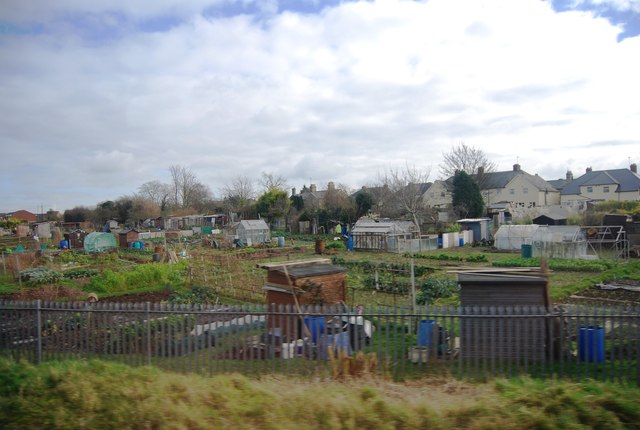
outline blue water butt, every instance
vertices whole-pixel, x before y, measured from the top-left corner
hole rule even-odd
[[[305,317],[304,322],[308,329],[311,335],[311,339],[313,343],[316,343],[319,337],[324,331],[324,317]]]
[[[600,363],[604,362],[604,328],[595,326],[579,326],[578,347],[578,355],[580,360],[583,361],[596,363]]]
[[[436,331],[437,324],[435,320],[421,320],[418,327],[418,337],[417,335],[418,346],[425,347],[429,347],[434,345],[434,338]]]

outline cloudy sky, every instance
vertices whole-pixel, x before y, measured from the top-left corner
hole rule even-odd
[[[640,0],[377,0],[373,1],[323,0],[142,0],[126,2],[106,0],[3,0],[0,9],[0,212],[85,206],[135,193],[141,184],[153,180],[169,182],[169,165],[188,166],[218,197],[224,184],[241,175],[259,179],[262,171],[282,176],[297,189],[312,182],[323,188],[329,180],[356,188],[373,183],[382,171],[412,165],[431,172],[430,180],[438,179],[442,154],[461,142],[483,150],[504,171],[519,163],[524,171],[550,179],[562,178],[569,169],[578,177],[589,165],[595,170],[627,167],[640,161]]]

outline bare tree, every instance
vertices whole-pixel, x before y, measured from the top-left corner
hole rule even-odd
[[[447,153],[443,153],[443,162],[440,166],[441,175],[445,178],[453,177],[457,171],[462,171],[472,176],[476,175],[478,179],[485,173],[496,171],[496,164],[488,159],[486,154],[480,149],[466,145],[463,141],[459,145],[455,146]]]
[[[161,213],[166,212],[169,206],[170,197],[172,193],[171,186],[156,180],[142,184],[138,189],[138,195],[143,198],[151,201],[158,207]]]
[[[256,195],[255,189],[252,180],[246,176],[238,176],[225,185],[222,190],[223,194],[223,199],[231,211],[239,213],[244,213],[247,209],[251,201],[255,199]]]
[[[384,173],[380,179],[382,186],[388,189],[391,197],[390,202],[399,212],[401,216],[405,216],[411,219],[415,225],[419,234],[421,234],[420,221],[421,216],[424,210],[423,195],[428,186],[427,182],[430,174],[430,170],[422,171],[414,166],[406,165],[404,169],[390,170]]]
[[[172,178],[172,182],[170,186],[172,203],[175,208],[197,208],[202,206],[204,202],[211,200],[212,196],[210,189],[199,181],[194,173],[188,168],[184,166],[173,165],[169,168]]]
[[[287,181],[284,177],[270,173],[263,172],[260,182],[263,188],[263,192],[267,192],[275,190],[287,191]]]

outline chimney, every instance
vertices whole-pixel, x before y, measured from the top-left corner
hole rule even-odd
[[[513,167],[513,171],[518,172],[522,169],[521,168],[520,164],[514,164]]]
[[[566,173],[566,180],[568,181],[572,181],[574,179],[573,174],[569,169]]]
[[[634,163],[630,165],[630,169],[632,172],[637,174],[638,173],[637,170],[637,164]]]
[[[291,195],[294,196],[296,195],[296,189],[294,186],[291,190]]]
[[[335,190],[335,186],[334,182],[328,182],[328,190],[332,191]]]
[[[316,192],[317,190],[316,184],[310,184],[310,192]]]
[[[484,166],[479,166],[477,170],[477,175],[480,176],[484,174]]]
[[[592,167],[587,167],[586,169],[586,173],[591,173],[592,171]]]

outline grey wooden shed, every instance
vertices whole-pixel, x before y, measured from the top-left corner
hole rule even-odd
[[[504,270],[495,270],[458,272],[458,281],[460,288],[460,299],[464,315],[461,321],[460,332],[460,352],[463,357],[510,359],[524,359],[534,361],[544,360],[546,352],[547,338],[546,320],[542,316],[546,314],[550,304],[547,272],[540,269]]]

